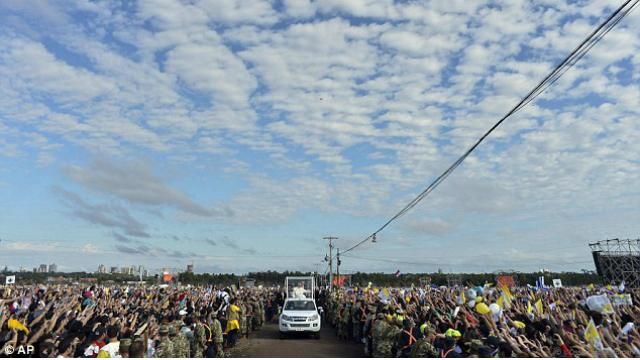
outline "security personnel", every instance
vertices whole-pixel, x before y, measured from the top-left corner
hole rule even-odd
[[[154,354],[154,358],[172,358],[177,356],[174,353],[174,349],[173,342],[170,338],[169,333],[169,327],[166,325],[161,325],[159,329],[160,341],[159,345],[158,345]]]
[[[244,302],[240,302],[240,333],[239,338],[244,337],[242,336],[248,337],[248,333],[247,314],[247,307]]]
[[[192,357],[199,358],[203,357],[204,353],[205,346],[207,341],[207,337],[205,325],[204,318],[197,318],[194,331],[193,330],[194,337],[192,349]]]
[[[360,342],[362,337],[362,324],[361,320],[362,314],[362,304],[359,299],[352,308],[351,311],[352,333],[353,340],[356,342]]]
[[[219,318],[222,318],[222,314],[221,313],[217,314],[217,318],[213,318],[211,325],[213,336],[213,340],[215,345],[216,351],[216,356],[222,358],[225,356],[223,349],[223,344],[224,340],[222,327]]]
[[[189,343],[185,335],[177,330],[177,324],[173,324],[169,326],[169,336],[173,344],[173,353],[174,357],[178,357],[183,358],[189,357],[190,348]]]
[[[373,357],[382,358],[387,358],[392,357],[393,340],[391,336],[390,336],[393,332],[392,326],[389,322],[389,319],[385,317],[381,312],[377,316],[377,320],[375,323],[373,331]]]
[[[405,319],[403,322],[403,329],[399,337],[399,343],[400,357],[409,357],[417,341],[418,336],[418,332],[413,323],[410,319]]]
[[[425,336],[421,336],[417,341],[409,357],[416,358],[433,358],[438,357],[439,353],[432,343],[434,337],[432,332]]]

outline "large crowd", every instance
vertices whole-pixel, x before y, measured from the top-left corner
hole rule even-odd
[[[346,288],[317,291],[316,298],[324,318],[324,326],[332,326],[340,339],[362,344],[364,356],[377,357],[640,357],[640,333],[635,325],[640,315],[639,291],[615,287],[547,288],[479,286],[473,287],[440,287],[376,288],[370,285],[363,288]],[[0,289],[0,349],[31,349],[23,356],[44,357],[194,357],[226,357],[241,339],[270,321],[275,321],[286,296],[279,288],[243,288],[128,286],[33,285],[29,286],[8,286]]]
[[[640,316],[640,307],[636,305],[640,292],[611,286],[600,288],[592,285],[580,288],[516,288],[488,286],[476,287],[431,287],[399,289],[349,288],[331,292],[322,302],[327,311],[325,319],[333,325],[339,338],[363,344],[365,355],[375,357],[608,357],[640,357],[640,333],[635,325]]]
[[[8,286],[0,290],[0,357],[9,355],[9,348],[13,356],[106,358],[111,357],[161,357],[225,357],[225,352],[233,348],[240,338],[248,336],[250,332],[259,329],[265,321],[265,317],[272,317],[276,314],[283,295],[271,290],[256,288],[246,289],[202,287],[124,286],[35,285],[31,286]]]

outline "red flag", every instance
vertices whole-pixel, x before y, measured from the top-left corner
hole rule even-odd
[[[400,277],[401,273],[399,269],[395,272],[394,276],[395,275],[396,277]]]

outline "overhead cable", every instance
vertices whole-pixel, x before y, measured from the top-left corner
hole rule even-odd
[[[523,98],[501,118],[488,130],[467,150],[426,188],[392,217],[369,236],[343,251],[342,255],[349,252],[370,240],[375,240],[377,234],[386,228],[394,221],[402,216],[412,209],[436,188],[503,122],[532,101],[546,90],[552,85],[573,66],[598,42],[625,17],[634,9],[640,0],[627,0],[601,24],[594,30],[562,61],[541,81]]]

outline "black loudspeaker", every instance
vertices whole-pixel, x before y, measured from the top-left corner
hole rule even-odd
[[[603,276],[602,268],[600,262],[600,251],[592,251],[592,254],[594,262],[596,269],[596,271],[599,276]]]

